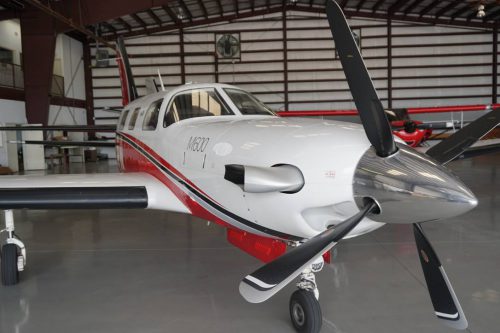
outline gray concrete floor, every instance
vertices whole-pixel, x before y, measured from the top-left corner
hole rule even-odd
[[[226,243],[224,229],[186,215],[153,211],[131,210],[95,210],[65,211],[16,211],[17,231],[26,243],[28,250],[28,266],[17,286],[0,288],[0,332],[51,332],[121,332],[293,332],[288,315],[288,298],[295,288],[291,285],[263,304],[249,304],[239,296],[238,285],[241,278],[258,267],[260,262]],[[328,266],[317,276],[321,294],[320,301],[323,312],[323,332],[351,333],[370,332],[452,332],[435,319],[417,258],[411,228],[406,225],[389,225],[367,235],[341,243],[334,253],[334,263]],[[425,230],[440,256],[469,320],[471,332],[499,332],[500,322],[500,198],[497,194],[500,183],[500,155],[453,162],[450,166],[476,194],[481,204],[472,212],[449,221],[425,225]],[[116,166],[101,162],[97,164],[71,164],[72,172],[116,171]]]

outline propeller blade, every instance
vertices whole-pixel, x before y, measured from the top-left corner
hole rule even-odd
[[[465,127],[455,133],[448,138],[444,140],[427,150],[426,154],[430,156],[442,164],[446,164],[461,154],[474,143],[480,139],[494,128],[500,123],[500,108],[497,108],[477,119]]]
[[[464,330],[468,327],[468,323],[455,293],[440,261],[432,246],[424,234],[420,224],[415,223],[413,226],[415,239],[418,252],[424,275],[436,316],[440,319],[447,325],[455,329]]]
[[[316,260],[324,253],[329,250],[334,246],[346,235],[368,214],[379,206],[372,201],[363,208],[360,212],[333,228],[328,229],[299,246],[291,250],[275,260],[263,266],[251,274],[246,276],[241,282],[239,287],[240,293],[246,300],[252,303],[259,303],[268,299],[280,290],[295,278],[306,268]]]
[[[391,127],[388,121],[381,102],[374,87],[356,43],[342,11],[338,4],[333,0],[327,0],[326,11],[332,34],[339,57],[356,106],[367,136],[379,156],[385,157],[390,155],[397,151],[392,132]]]

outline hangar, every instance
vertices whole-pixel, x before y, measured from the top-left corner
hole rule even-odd
[[[266,330],[272,332],[446,332],[461,329],[477,332],[496,332],[500,307],[498,209],[498,80],[498,23],[500,8],[496,1],[412,0],[273,1],[179,0],[74,1],[0,0],[0,205],[4,214],[2,224],[0,323],[1,332],[206,332]]]

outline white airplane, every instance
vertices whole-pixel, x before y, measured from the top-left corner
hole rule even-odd
[[[131,100],[122,113],[116,132],[117,158],[122,172],[113,174],[25,176],[1,176],[0,181],[0,207],[6,214],[7,243],[2,248],[2,281],[4,285],[16,284],[26,263],[25,245],[15,236],[12,209],[125,208],[158,209],[186,213],[217,223],[227,228],[229,242],[267,263],[241,281],[239,289],[244,299],[254,303],[265,301],[298,277],[297,290],[290,298],[290,314],[293,325],[298,332],[318,332],[323,324],[315,275],[322,269],[329,250],[344,238],[356,237],[381,227],[386,223],[412,223],[419,256],[436,316],[446,324],[457,329],[466,329],[467,321],[439,259],[423,232],[421,223],[450,218],[467,212],[478,204],[471,191],[443,165],[459,155],[500,122],[500,110],[494,110],[422,154],[393,138],[392,131],[342,11],[333,0],[327,2],[327,13],[336,47],[363,125],[316,119],[280,118],[250,94],[236,87],[222,84],[187,84],[168,92],[162,91],[138,99],[123,43],[118,43],[121,56],[118,66],[126,82],[123,86],[123,97]]]

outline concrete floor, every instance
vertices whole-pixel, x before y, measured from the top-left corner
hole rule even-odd
[[[0,288],[0,332],[51,332],[121,332],[293,332],[288,315],[288,299],[295,286],[288,287],[263,304],[249,304],[238,295],[239,280],[258,267],[260,262],[226,243],[224,229],[186,215],[143,210],[98,210],[66,211],[16,211],[17,231],[28,246],[28,266],[17,286]],[[411,227],[403,225],[389,225],[367,235],[342,243],[334,253],[334,263],[326,267],[317,277],[321,294],[320,301],[323,312],[323,332],[347,333],[374,332],[453,332],[440,324],[434,316],[416,254]],[[425,230],[440,256],[469,320],[471,332],[498,332],[500,324],[500,198],[497,194],[500,184],[500,155],[454,162],[450,165],[479,198],[480,204],[475,210],[452,221],[425,225]],[[115,171],[116,166],[100,163],[84,165],[72,164],[72,172]]]

